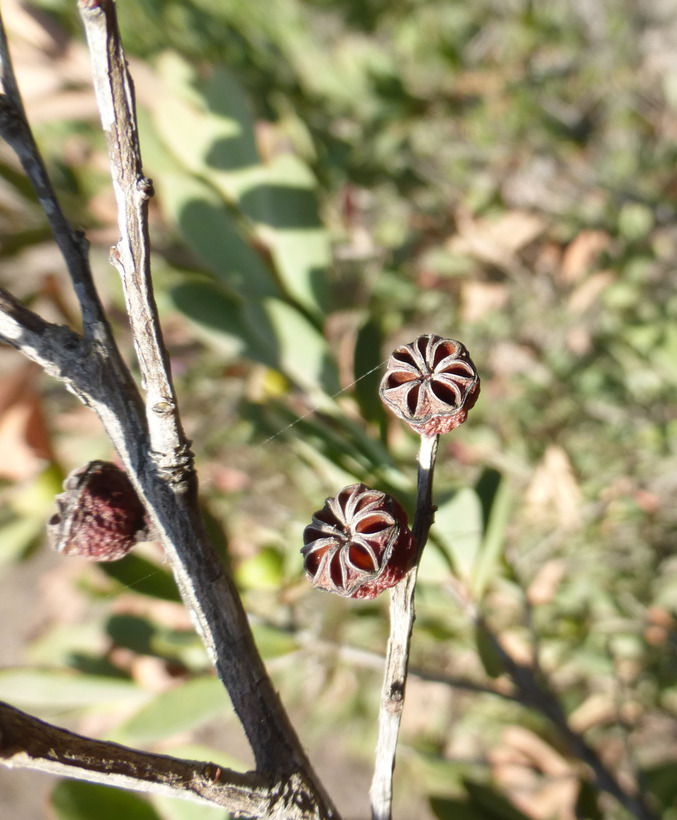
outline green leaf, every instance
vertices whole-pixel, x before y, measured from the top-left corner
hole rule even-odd
[[[258,234],[268,246],[285,290],[290,297],[314,314],[323,314],[328,308],[327,271],[332,262],[332,252],[328,233],[320,221],[316,196],[316,182],[308,166],[293,154],[285,154],[275,158],[271,165],[265,166],[261,183],[240,196],[238,201],[243,212],[252,218],[258,226]]]
[[[476,491],[470,488],[462,488],[448,500],[440,505],[435,516],[434,536],[444,547],[451,559],[456,572],[466,580],[470,578],[481,546],[482,538],[482,511],[480,499]]]
[[[282,582],[283,570],[283,558],[279,550],[269,547],[261,550],[256,554],[245,560],[236,567],[235,576],[238,585],[249,589],[260,590],[278,590]]]
[[[474,782],[465,778],[464,785],[470,797],[471,803],[484,813],[484,817],[488,820],[529,820],[529,818],[512,805],[507,798],[486,784]]]
[[[174,56],[160,60],[160,70],[165,75],[168,93],[155,107],[154,122],[160,136],[185,167],[209,182],[232,208],[236,208],[258,238],[267,246],[283,287],[290,298],[318,317],[328,308],[326,277],[332,258],[329,235],[320,222],[316,194],[316,181],[309,167],[299,158],[289,153],[277,156],[268,164],[262,164],[258,155],[253,122],[243,89],[233,75],[222,67],[217,67],[206,84],[201,82],[195,70]],[[172,204],[174,212],[187,240],[213,270],[242,292],[248,281],[245,271],[253,275],[248,285],[253,293],[265,293],[263,283],[270,289],[272,282],[262,273],[266,269],[242,240],[224,205],[208,193],[204,184],[194,181],[193,185],[183,182],[190,196]]]
[[[112,704],[118,702],[142,702],[148,699],[148,695],[135,684],[128,681],[113,678],[80,674],[75,672],[13,669],[0,671],[0,698],[21,707],[49,708],[51,710],[79,708]]]
[[[79,656],[104,655],[108,647],[107,637],[102,633],[100,621],[90,620],[85,623],[79,624],[70,623],[57,625],[40,634],[37,640],[32,641],[27,651],[29,660],[34,664],[59,666],[72,665],[75,658]]]
[[[382,374],[380,366],[382,359],[381,352],[383,344],[383,339],[380,324],[370,319],[364,323],[358,332],[354,352],[354,371],[356,379],[353,389],[363,417],[370,422],[380,424],[384,423],[386,416],[383,403],[380,399],[378,391]]]
[[[336,367],[329,354],[328,345],[324,337],[299,311],[279,299],[267,299],[264,303],[263,307],[275,335],[278,347],[278,353],[281,370],[299,385],[310,391],[320,390],[331,396],[340,390]]]
[[[181,602],[181,598],[172,574],[168,569],[134,554],[130,554],[120,561],[114,562],[101,562],[98,566],[105,575],[121,584],[126,589],[131,589],[136,593],[163,600]]]
[[[264,659],[266,660],[286,655],[298,649],[298,644],[292,635],[283,630],[263,624],[254,624],[252,628],[257,646]]]
[[[446,580],[449,581],[451,574],[451,568],[449,558],[446,552],[442,549],[432,540],[427,545],[423,553],[418,573],[418,581],[432,583],[438,585]]]
[[[439,820],[483,820],[486,816],[483,811],[473,806],[465,801],[449,798],[432,796],[429,800],[431,809],[435,817]]]
[[[279,369],[272,331],[267,326],[267,319],[259,307],[248,307],[239,299],[229,294],[217,283],[209,279],[196,279],[174,287],[169,294],[176,308],[195,324],[205,342],[227,356],[235,357],[244,355],[274,369]]]
[[[512,493],[508,480],[495,471],[487,469],[477,484],[477,492],[482,504],[484,527],[484,537],[472,569],[470,587],[474,598],[479,600],[490,581],[502,554],[506,529],[512,509]]]
[[[159,809],[163,820],[230,820],[231,815],[225,808],[200,805],[181,799],[156,796],[152,798],[153,804]]]
[[[255,142],[253,123],[240,85],[226,69],[215,69],[206,88],[200,79],[197,70],[176,54],[166,54],[157,65],[165,82],[166,92],[153,108],[153,120],[159,135],[167,146],[186,168],[211,181],[233,205],[240,195],[260,182],[262,173]]]
[[[172,288],[171,296],[175,306],[200,328],[208,342],[232,355],[244,355],[284,374],[298,385],[315,396],[319,402],[325,394],[334,395],[339,389],[336,367],[330,356],[326,340],[310,321],[295,308],[278,299],[270,298],[256,304],[239,302],[228,295],[216,283],[206,280],[197,280]]]
[[[475,628],[475,638],[479,656],[486,673],[489,677],[496,678],[500,676],[504,670],[499,656],[485,629],[478,624]]]
[[[54,820],[119,820],[123,817],[127,820],[163,820],[160,816],[145,799],[132,792],[91,783],[67,780],[57,783],[49,797]]]
[[[158,181],[161,191],[163,204],[179,227],[184,239],[196,255],[218,278],[229,289],[249,299],[255,299],[278,294],[279,290],[270,271],[266,266],[261,257],[244,239],[230,209],[216,191],[209,185],[186,174],[164,174]]]
[[[228,704],[226,693],[222,683],[214,676],[208,676],[193,679],[157,696],[122,725],[116,729],[111,738],[115,741],[130,744],[149,744],[166,737],[192,729],[205,723],[224,711]]]

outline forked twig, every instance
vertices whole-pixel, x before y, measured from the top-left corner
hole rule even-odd
[[[94,82],[108,144],[119,215],[120,238],[111,255],[121,274],[144,386],[143,400],[115,345],[91,276],[85,238],[66,221],[29,127],[12,67],[5,32],[0,19],[0,131],[18,155],[40,199],[78,295],[83,318],[83,334],[48,323],[9,294],[0,293],[0,336],[60,380],[99,416],[147,510],[173,568],[179,589],[251,743],[258,771],[272,782],[285,782],[278,802],[284,817],[335,818],[339,816],[311,766],[265,670],[234,583],[219,560],[205,532],[197,501],[197,481],[191,452],[181,426],[150,280],[147,202],[152,189],[143,175],[135,118],[133,90],[119,36],[114,0],[80,0],[79,6],[91,51]],[[76,765],[70,773],[79,776]]]

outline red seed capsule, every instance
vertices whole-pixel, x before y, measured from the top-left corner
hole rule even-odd
[[[474,405],[480,393],[480,378],[464,344],[455,340],[442,338],[431,333],[419,337],[409,344],[398,347],[389,359],[379,390],[382,401],[417,433],[430,436],[445,433],[456,428],[466,420],[468,412]]]
[[[125,472],[110,462],[92,461],[87,465],[70,473],[64,482],[64,492],[56,497],[59,512],[52,516],[47,526],[48,542],[53,549],[65,555],[81,557],[96,561],[113,561],[124,557],[137,542],[147,537],[147,528],[144,508]]]
[[[399,582],[411,567],[416,557],[415,541],[407,523],[406,513],[395,499],[383,492],[371,489],[362,484],[354,484],[342,489],[336,497],[326,499],[324,508],[313,515],[311,524],[305,528],[303,553],[305,571],[314,586],[346,597],[371,599]]]

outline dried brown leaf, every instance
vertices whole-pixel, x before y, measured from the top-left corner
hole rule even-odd
[[[45,466],[46,462],[54,460],[50,436],[42,410],[41,398],[34,385],[40,373],[40,368],[29,362],[0,380],[0,452],[2,456],[0,463],[0,476],[15,481],[27,480],[38,474]]]
[[[598,230],[582,230],[569,244],[564,252],[559,274],[562,282],[566,284],[571,284],[579,280],[583,275],[589,271],[599,255],[608,246],[609,237],[606,232]]]
[[[472,256],[486,262],[502,267],[514,264],[516,254],[536,239],[547,228],[547,221],[542,217],[528,211],[514,210],[492,219],[488,218],[474,219],[468,212],[458,211],[457,216],[458,234],[449,241],[448,246],[451,252]]]
[[[542,524],[555,524],[566,530],[575,529],[580,525],[581,515],[581,492],[568,456],[565,450],[557,445],[550,445],[546,450],[542,460],[536,469],[525,495],[527,513],[535,521]]]
[[[461,290],[461,319],[466,322],[474,322],[482,319],[485,315],[503,309],[509,297],[509,291],[504,283],[492,283],[476,281],[463,282]]]

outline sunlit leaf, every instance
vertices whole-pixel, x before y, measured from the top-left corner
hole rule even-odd
[[[235,577],[238,584],[246,588],[255,589],[279,589],[282,580],[283,564],[283,558],[279,550],[272,548],[264,548],[254,555],[246,559],[239,564],[235,572]]]
[[[198,727],[223,712],[228,706],[228,699],[222,683],[217,677],[209,676],[193,679],[157,696],[127,721],[116,729],[111,739],[128,744],[145,744]]]
[[[123,702],[143,702],[149,696],[134,684],[128,681],[112,678],[87,675],[71,672],[19,668],[19,669],[0,670],[0,698],[21,707],[28,707],[58,709],[83,708]]]
[[[212,187],[189,175],[176,173],[163,175],[160,180],[163,204],[178,226],[184,239],[193,251],[227,288],[250,299],[256,299],[277,294],[279,290],[261,257],[244,239],[231,210]]]
[[[172,574],[167,566],[159,565],[134,554],[129,554],[122,560],[114,562],[99,563],[99,568],[105,575],[121,584],[124,589],[129,589],[139,594],[164,600],[180,602],[181,598]]]
[[[135,793],[91,783],[67,780],[59,782],[54,788],[50,796],[50,804],[55,820],[119,820],[123,817],[127,820],[163,820],[160,816],[146,800]]]
[[[512,496],[508,480],[504,478],[494,471],[487,471],[477,485],[477,491],[482,503],[484,526],[482,543],[473,566],[470,586],[474,596],[480,599],[496,569],[501,556],[508,522],[512,509]]]
[[[462,488],[447,501],[441,503],[435,515],[434,536],[442,545],[449,555],[457,572],[465,579],[470,579],[481,545],[483,528],[481,503],[476,491],[470,488]]]

